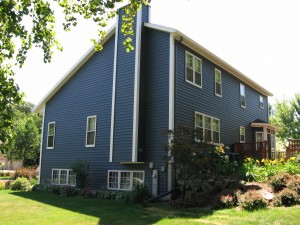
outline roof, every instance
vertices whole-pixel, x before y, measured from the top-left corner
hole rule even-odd
[[[233,67],[211,52],[178,30],[171,28],[163,26],[150,23],[144,23],[144,26],[148,28],[158,30],[164,32],[170,33],[177,40],[181,40],[181,44],[182,43],[195,51],[232,75],[265,96],[273,96],[273,94],[264,88],[242,73]],[[82,56],[79,60],[63,77],[46,95],[36,106],[33,110],[33,112],[38,113],[43,113],[44,108],[47,101],[70,79],[95,53],[94,46],[92,46],[87,52],[86,54]],[[115,33],[116,24],[107,32],[103,44]]]

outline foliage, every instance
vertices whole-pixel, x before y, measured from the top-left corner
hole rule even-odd
[[[234,196],[230,195],[222,195],[219,200],[219,204],[221,208],[231,208],[235,206],[235,200]]]
[[[297,192],[288,188],[286,188],[284,189],[275,195],[275,198],[273,200],[273,204],[276,206],[290,206],[298,204],[300,201],[299,196]]]
[[[41,129],[41,125],[42,121],[41,117],[36,114],[31,114],[31,111],[34,106],[32,103],[24,102],[21,104],[13,106],[13,122],[14,126],[9,133],[10,137],[10,140],[2,144],[0,147],[5,154],[9,160],[22,160],[25,166],[30,166],[38,164]]]
[[[29,190],[31,186],[31,185],[30,181],[26,178],[24,177],[20,177],[18,178],[11,183],[11,189],[14,190]]]
[[[300,178],[298,177],[296,177],[296,178],[289,181],[286,186],[288,186],[286,187],[297,192],[299,196],[300,194]]]
[[[239,206],[243,209],[249,211],[251,211],[266,208],[268,204],[267,202],[261,195],[258,191],[254,190],[250,190],[240,196],[239,201]]]
[[[277,100],[275,104],[271,107],[273,107],[273,114],[270,118],[270,122],[275,125],[279,127],[280,129],[276,134],[277,138],[283,143],[285,144],[286,139],[300,139],[300,133],[299,129],[300,125],[300,94],[295,94],[294,98],[289,99]]]
[[[287,160],[281,159],[270,160],[266,159],[262,159],[261,161],[253,159],[254,158],[246,158],[243,164],[243,168],[241,171],[241,176],[245,178],[249,181],[267,181],[269,177],[273,176],[283,171],[291,174],[295,174],[300,173],[300,165],[296,159],[294,158],[296,157],[291,157],[291,158]]]
[[[11,173],[9,172],[4,172],[0,171],[0,177],[4,177],[11,176]]]
[[[269,182],[269,183],[275,192],[278,192],[282,190],[286,187],[288,182],[292,180],[293,180],[293,176],[285,172],[282,172],[272,177],[270,177]]]
[[[71,170],[73,170],[75,172],[76,176],[76,186],[81,189],[85,187],[87,183],[87,179],[88,175],[89,167],[87,162],[82,160],[76,160],[78,161],[74,161],[70,166]]]
[[[126,193],[125,198],[125,202],[128,203],[132,204],[135,203],[144,203],[145,200],[150,196],[146,185],[142,184],[137,184],[134,188]]]
[[[14,179],[17,179],[19,177],[26,177],[24,178],[30,179],[37,178],[37,172],[35,168],[23,167],[24,168],[16,169],[14,173],[12,174]]]

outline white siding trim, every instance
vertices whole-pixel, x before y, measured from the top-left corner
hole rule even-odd
[[[174,131],[175,125],[174,119],[175,103],[175,72],[174,68],[175,64],[175,43],[174,39],[173,34],[170,34],[170,38],[169,55],[169,125],[168,129]],[[174,178],[173,174],[173,163],[171,159],[168,163],[168,184],[167,186],[169,192],[173,189],[173,182]],[[171,141],[169,138],[169,145]]]
[[[44,113],[42,113],[43,115],[42,126],[41,131],[41,135],[40,150],[39,166],[39,173],[38,182],[40,185],[41,180],[41,176],[42,160],[43,144],[43,137],[44,131],[45,115],[45,110],[46,104],[45,104],[41,111]]]
[[[141,28],[142,24],[141,20],[142,14],[141,16],[142,10],[141,8],[137,13],[136,29],[136,33],[135,60],[135,70],[134,91],[134,98],[133,119],[133,126],[132,147],[132,162],[137,162],[138,144],[138,130],[139,122],[138,124],[139,118],[139,100],[140,80],[140,64],[141,44]]]
[[[112,97],[112,101],[111,120],[111,126],[110,143],[110,147],[109,162],[112,162],[113,158],[113,154],[114,136],[114,129],[115,111],[115,104],[116,86],[117,67],[117,62],[118,44],[118,31],[119,19],[119,15],[116,15],[116,22],[115,35],[115,39],[114,58],[114,63],[113,74],[113,78]]]

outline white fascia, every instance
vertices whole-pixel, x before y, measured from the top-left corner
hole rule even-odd
[[[110,143],[110,147],[109,162],[112,162],[113,160],[113,154],[114,136],[114,129],[115,111],[115,104],[116,86],[117,67],[117,62],[118,44],[118,33],[119,19],[119,15],[116,15],[116,19],[115,36],[115,42],[114,55],[114,59],[113,78],[112,97],[112,101],[111,120],[111,126]]]
[[[134,99],[133,120],[133,126],[132,147],[132,162],[137,162],[138,144],[138,130],[139,122],[138,124],[139,118],[139,100],[140,80],[140,65],[141,45],[141,33],[142,23],[141,21],[142,17],[141,12],[142,14],[142,10],[140,9],[137,14],[136,29],[136,42],[135,51],[136,49],[135,56],[135,70],[134,91]]]
[[[43,135],[44,131],[45,115],[45,111],[46,103],[42,109],[41,109],[43,117],[42,123],[41,138],[40,151],[39,166],[39,175],[38,182],[40,185],[41,179],[41,175],[42,163],[42,159],[43,143]]]

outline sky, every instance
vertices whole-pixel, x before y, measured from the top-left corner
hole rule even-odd
[[[271,103],[278,99],[293,97],[295,93],[300,93],[300,74],[299,70],[300,50],[300,0],[294,0],[178,0],[151,0],[151,23],[174,28],[182,32],[225,61],[274,94],[274,97],[270,98]],[[84,54],[92,45],[90,39],[96,37],[96,26],[91,22],[80,20],[79,25],[70,32],[64,32],[61,27],[63,15],[56,9],[57,37],[64,48],[63,52],[56,51],[50,64],[44,64],[41,50],[33,49],[29,54],[23,68],[16,71],[16,81],[20,88],[26,95],[25,100],[37,104]]]

